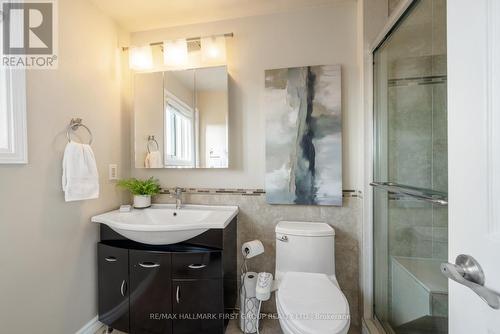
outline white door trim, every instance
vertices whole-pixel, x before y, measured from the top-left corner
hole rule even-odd
[[[489,234],[499,241],[500,227],[500,209],[498,205],[500,198],[500,157],[495,152],[500,152],[500,97],[497,95],[500,90],[500,69],[497,65],[497,61],[500,56],[500,24],[497,19],[500,15],[500,5],[498,0],[487,0],[487,13],[486,32],[487,40],[486,81],[485,85],[486,89],[486,108],[487,140],[487,169],[488,179],[492,181],[487,185]]]
[[[8,144],[8,148],[4,149],[0,149],[0,164],[27,164],[28,160],[27,125],[26,98],[26,71],[23,69],[18,69],[6,68],[0,75],[4,76],[1,80],[5,81],[3,87],[5,91],[0,93],[1,97],[5,98],[4,105],[0,107],[6,108],[8,129],[7,128]]]

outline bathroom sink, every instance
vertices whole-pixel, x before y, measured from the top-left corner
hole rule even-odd
[[[178,243],[192,238],[210,229],[224,229],[238,213],[238,206],[214,206],[192,205],[183,205],[181,209],[176,209],[175,205],[163,204],[158,204],[146,209],[134,209],[130,212],[120,212],[116,210],[92,217],[92,222],[105,224],[121,235],[131,240],[142,243],[153,245],[162,245]]]

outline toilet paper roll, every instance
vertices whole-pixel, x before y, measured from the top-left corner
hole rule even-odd
[[[245,255],[247,259],[258,255],[264,253],[264,247],[261,241],[259,240],[252,240],[254,241],[247,242],[242,245],[242,253],[245,258]]]
[[[258,274],[255,272],[248,272],[243,275],[242,276],[242,281],[244,285],[245,297],[248,298],[252,298],[256,296],[256,290],[257,280]]]

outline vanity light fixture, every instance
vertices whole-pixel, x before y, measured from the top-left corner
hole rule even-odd
[[[224,36],[210,36],[201,38],[201,60],[203,64],[225,64],[226,60],[226,43]]]
[[[190,60],[188,46],[190,51],[193,44],[197,45],[201,55],[201,65],[224,65],[226,62],[226,38],[230,38],[234,36],[233,32],[218,35],[199,37],[193,37],[171,41],[157,42],[153,42],[146,46],[136,47],[122,47],[122,51],[129,51],[129,64],[131,69],[141,71],[152,69],[154,65],[152,51],[152,47],[159,46],[163,46],[164,56],[164,64],[168,67],[174,67],[183,68],[189,65]]]
[[[187,65],[188,61],[188,47],[186,39],[180,39],[172,41],[163,41],[163,51],[164,65],[171,67],[181,67]]]
[[[145,46],[135,47],[131,47],[129,51],[129,67],[133,70],[141,71],[151,69],[153,68],[153,63],[152,50],[150,44]]]

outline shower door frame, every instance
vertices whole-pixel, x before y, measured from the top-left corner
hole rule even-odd
[[[411,7],[417,0],[400,0],[400,2],[388,19],[386,24],[375,40],[370,46],[368,54],[365,55],[364,63],[369,65],[365,68],[366,87],[365,100],[365,125],[364,123],[365,134],[364,143],[365,147],[364,154],[365,158],[363,210],[363,258],[362,269],[363,277],[362,281],[363,299],[363,333],[377,334],[380,333],[387,333],[377,318],[374,313],[374,246],[373,219],[374,211],[373,202],[374,198],[373,193],[373,189],[370,183],[374,181],[374,169],[375,155],[374,146],[375,142],[374,121],[374,52],[381,46],[394,30]]]

